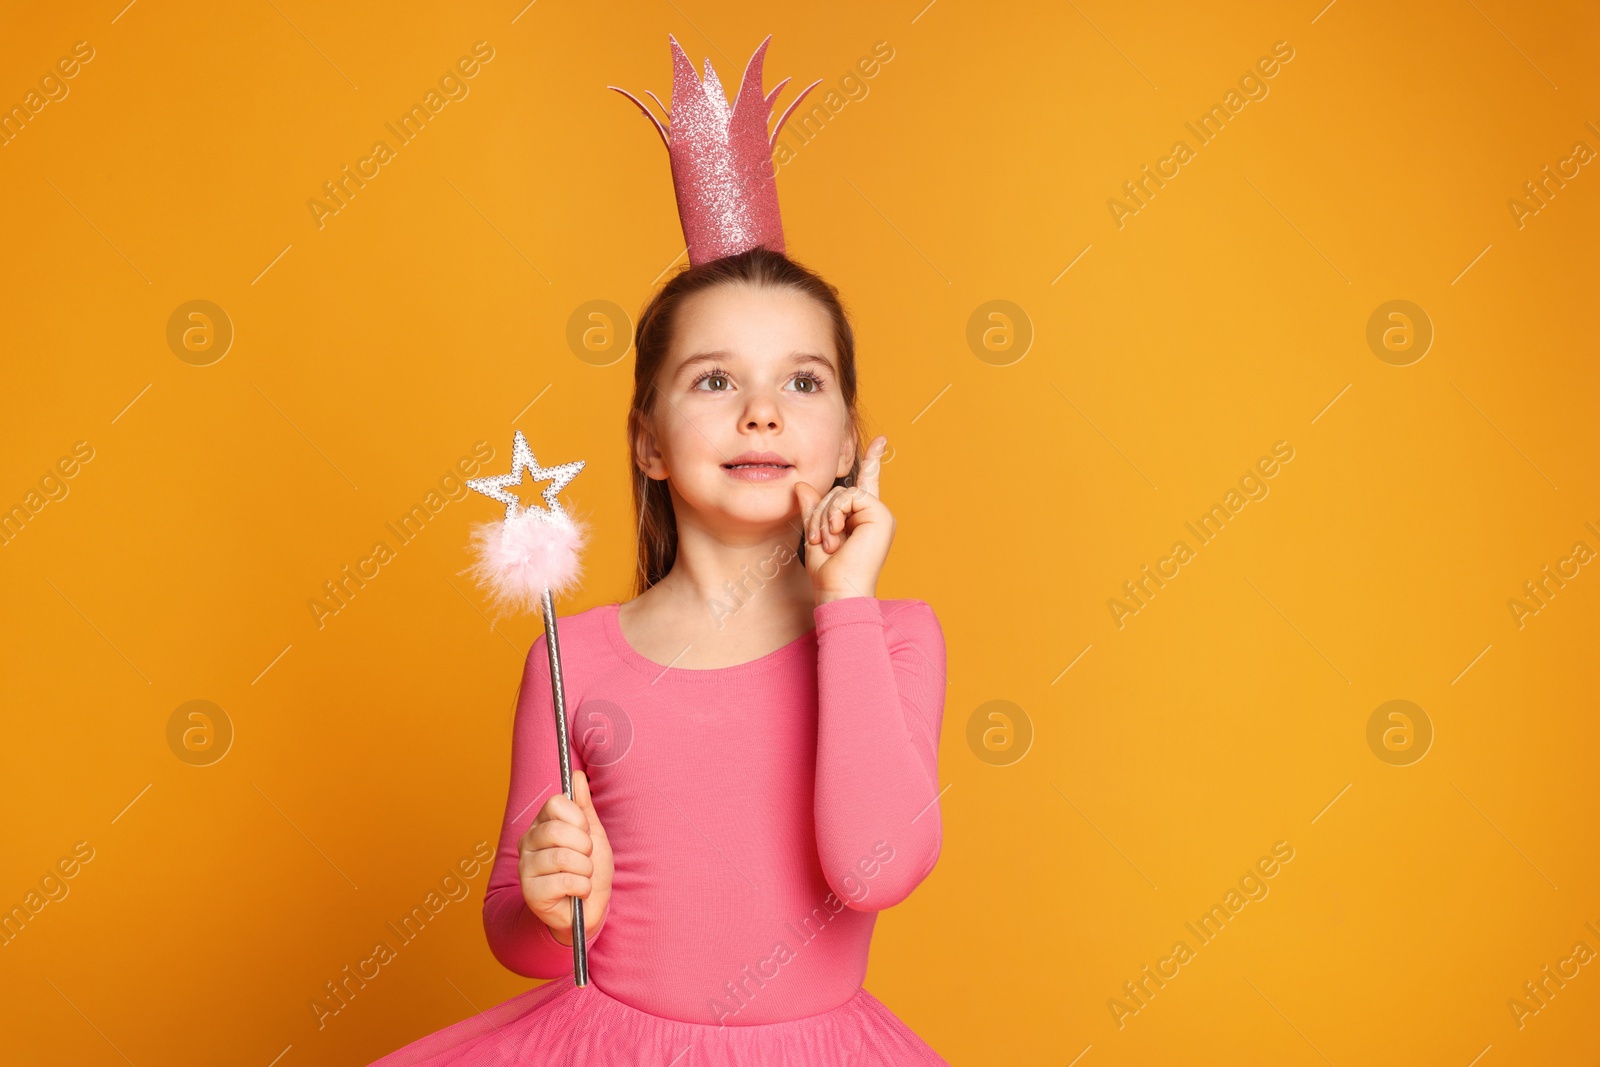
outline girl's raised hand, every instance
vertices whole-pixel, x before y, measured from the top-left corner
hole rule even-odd
[[[895,519],[878,495],[881,458],[887,446],[887,437],[880,435],[869,444],[855,487],[833,487],[825,495],[804,481],[797,482],[796,489],[806,533],[805,561],[818,604],[843,597],[876,595],[876,584],[893,538]]]
[[[558,792],[548,799],[519,843],[519,877],[524,898],[529,910],[549,927],[561,944],[572,944],[572,909],[567,898],[575,896],[583,899],[586,942],[598,933],[608,910],[614,870],[612,851],[591,799],[586,776],[582,770],[572,769],[573,800]]]

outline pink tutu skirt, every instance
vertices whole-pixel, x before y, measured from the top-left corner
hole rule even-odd
[[[719,1026],[670,1019],[643,1012],[610,997],[592,982],[580,989],[570,974],[524,992],[494,1007],[424,1037],[372,1063],[372,1067],[638,1067],[949,1067],[948,1063],[863,987],[839,1007],[816,1015],[768,1024]]]

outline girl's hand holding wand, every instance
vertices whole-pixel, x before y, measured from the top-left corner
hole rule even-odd
[[[573,800],[558,791],[548,799],[519,843],[519,876],[524,899],[530,911],[550,928],[557,942],[570,946],[573,942],[570,897],[584,900],[585,938],[590,941],[599,932],[608,910],[614,872],[613,853],[592,801],[584,771],[572,771]]]
[[[895,518],[878,496],[881,461],[888,439],[880,434],[869,445],[855,486],[831,488],[825,495],[804,481],[797,482],[796,488],[806,532],[805,562],[818,604],[846,597],[876,595],[876,584],[894,535]]]

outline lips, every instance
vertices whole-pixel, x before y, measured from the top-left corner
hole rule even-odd
[[[781,456],[772,452],[747,451],[722,464],[724,468],[729,470],[752,468],[775,469],[786,469],[794,466]]]

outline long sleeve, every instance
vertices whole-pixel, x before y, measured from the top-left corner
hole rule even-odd
[[[881,600],[871,597],[848,597],[821,604],[814,609],[817,639],[818,719],[815,802],[817,844],[825,880],[846,905],[859,911],[880,911],[901,902],[935,867],[942,845],[937,759],[944,705],[946,654],[942,629],[931,606],[921,600]]]
[[[536,978],[554,978],[573,971],[573,949],[556,941],[548,927],[527,908],[520,886],[518,844],[548,798],[560,791],[560,772],[546,636],[541,633],[530,649],[525,664],[513,725],[512,754],[507,804],[498,846],[483,903],[483,922],[490,950],[500,963],[517,974]],[[569,672],[565,672],[568,715],[575,705]],[[576,748],[572,746],[572,767],[587,771]],[[603,924],[600,932],[587,931],[586,944],[592,946],[604,930]]]

